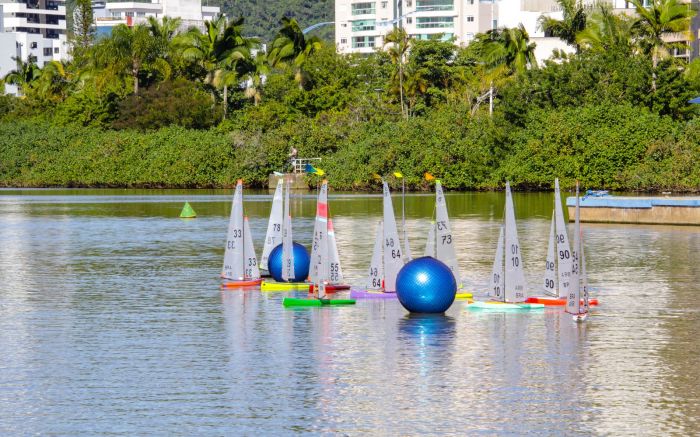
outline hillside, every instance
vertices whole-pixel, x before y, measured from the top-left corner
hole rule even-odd
[[[232,17],[244,16],[246,32],[249,36],[259,37],[264,42],[268,42],[273,38],[279,26],[279,20],[284,16],[296,18],[302,28],[321,22],[334,21],[334,2],[330,0],[268,0],[264,1],[256,0],[209,0],[209,4],[221,3],[222,11]],[[327,26],[315,31],[315,34],[327,41],[333,41],[333,26]]]

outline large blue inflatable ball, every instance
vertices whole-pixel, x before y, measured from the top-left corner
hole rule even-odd
[[[456,281],[453,274],[448,266],[433,257],[422,257],[413,260],[404,265],[398,274],[396,282],[397,296],[401,304],[409,311],[413,313],[443,313],[454,303],[457,287]]]
[[[302,282],[306,280],[309,273],[310,257],[308,252],[304,246],[298,243],[294,242],[293,247],[294,271],[296,277],[288,282]],[[283,245],[279,243],[271,252],[268,259],[268,269],[273,278],[279,282],[285,282],[282,278],[282,273]]]

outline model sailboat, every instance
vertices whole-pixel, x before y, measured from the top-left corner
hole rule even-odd
[[[387,183],[383,182],[383,220],[377,232],[372,259],[369,270],[368,283],[366,288],[352,288],[350,297],[361,298],[392,298],[396,297],[396,277],[404,262],[400,239],[398,234],[390,192]]]
[[[325,179],[321,185],[318,198],[311,258],[309,272],[309,279],[312,284],[310,291],[313,293],[315,288],[320,282],[324,282],[324,293],[331,293],[336,291],[349,289],[350,285],[342,284],[343,277],[339,257],[333,224],[329,216],[328,199],[328,184]],[[326,278],[322,281],[319,278]]]
[[[234,195],[232,208],[229,222],[227,240],[221,277],[225,280],[222,287],[229,288],[255,286],[260,284],[261,279],[251,233],[247,217],[244,216],[243,207],[242,180],[238,180]]]
[[[544,305],[536,303],[525,303],[527,296],[527,286],[524,273],[521,250],[518,237],[511,191],[509,183],[506,182],[505,226],[500,230],[490,283],[490,301],[478,301],[468,305],[467,307],[473,309],[513,310],[543,308]]]
[[[559,180],[555,178],[554,201],[554,209],[551,223],[543,283],[543,291],[546,296],[528,298],[526,302],[535,303],[541,303],[548,306],[565,306],[571,285],[572,254],[567,233],[566,222],[564,217],[560,194]],[[597,300],[590,303],[597,305]]]
[[[460,271],[455,250],[455,245],[447,210],[445,198],[441,182],[437,179],[436,184],[435,222],[431,222],[431,226],[428,233],[428,239],[426,244],[425,255],[433,257],[447,265],[453,273],[459,291],[463,288]],[[472,298],[472,293],[457,293],[457,298]]]
[[[284,221],[283,208],[284,198],[283,200],[284,186],[284,182],[282,178],[277,181],[277,186],[274,193],[272,205],[262,254],[260,262],[260,268],[263,270],[268,270],[268,259],[271,252],[282,240],[282,228]]]
[[[575,213],[574,244],[572,254],[571,285],[566,304],[566,312],[573,315],[574,321],[581,322],[587,318],[589,310],[589,306],[587,285],[585,282],[585,272],[580,224],[580,211],[579,186],[577,181],[576,188],[576,206]],[[582,287],[582,279],[584,279],[584,283]]]

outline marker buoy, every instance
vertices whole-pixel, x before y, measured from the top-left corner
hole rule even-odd
[[[194,210],[190,205],[188,202],[185,202],[180,214],[180,218],[196,218],[197,216],[196,212]]]

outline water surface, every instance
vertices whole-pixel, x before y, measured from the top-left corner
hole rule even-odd
[[[0,195],[0,434],[129,434],[282,434],[302,432],[364,434],[470,434],[697,435],[700,431],[700,342],[699,267],[700,227],[584,225],[588,277],[602,303],[586,324],[577,325],[555,308],[532,314],[468,313],[458,301],[443,317],[410,316],[397,302],[359,302],[355,307],[287,310],[280,305],[283,294],[218,290],[218,283],[231,197],[231,190],[1,190]],[[503,193],[449,193],[447,200],[464,280],[472,289],[483,290],[490,270],[504,204]],[[354,284],[363,280],[381,211],[381,196],[332,194],[330,201],[344,274]],[[552,205],[550,193],[515,194],[514,199],[528,282],[535,290],[541,281]],[[414,254],[422,253],[433,204],[431,195],[410,195],[406,200],[407,228]],[[313,231],[314,195],[293,198],[294,239],[308,246]],[[245,205],[258,251],[265,233],[270,197],[265,191],[247,196]],[[182,220],[176,216],[187,199],[200,215],[196,220]],[[394,199],[400,222],[401,198]]]

